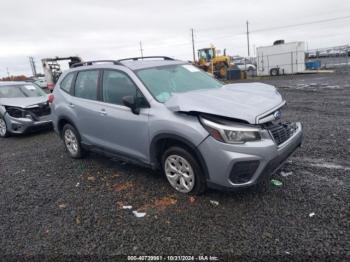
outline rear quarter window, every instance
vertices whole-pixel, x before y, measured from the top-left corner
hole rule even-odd
[[[60,88],[68,93],[70,93],[71,92],[72,84],[74,78],[74,74],[73,73],[69,73],[69,74],[65,76],[60,85]]]

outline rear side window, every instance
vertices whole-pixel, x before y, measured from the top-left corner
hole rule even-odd
[[[78,97],[93,100],[97,100],[97,87],[98,83],[99,71],[97,70],[91,70],[87,71],[83,71],[78,73],[75,84],[75,96]]]
[[[65,91],[69,93],[70,93],[72,85],[73,77],[74,79],[74,75],[75,74],[71,73],[66,76],[65,77],[62,81],[60,85],[60,88]]]
[[[116,71],[112,70],[105,70],[103,76],[103,101],[105,102],[120,105],[124,105],[122,100],[124,96],[136,96],[137,91],[137,87],[135,85],[127,75],[121,72]]]

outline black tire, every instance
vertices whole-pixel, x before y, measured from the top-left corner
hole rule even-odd
[[[279,75],[279,69],[278,68],[274,68],[270,70],[270,74],[271,76],[275,76]]]
[[[217,74],[218,74],[220,78],[226,79],[227,78],[228,66],[226,64],[222,63],[221,63],[216,66]]]
[[[178,190],[173,186],[171,184],[168,179],[167,179],[171,187],[178,191],[179,192],[192,195],[199,195],[203,193],[206,189],[207,187],[205,177],[201,167],[196,158],[186,149],[180,146],[173,146],[169,148],[163,153],[161,160],[162,162],[162,170],[165,177],[167,178],[166,172],[165,169],[165,163],[168,157],[172,155],[176,155],[181,157],[185,159],[190,165],[193,171],[194,175],[194,185],[191,191],[189,192],[182,192]]]
[[[62,139],[65,147],[67,151],[71,158],[77,159],[82,158],[85,154],[85,152],[81,145],[81,138],[79,133],[76,129],[75,127],[70,124],[67,124],[63,127],[62,132]],[[76,152],[73,152],[69,147],[65,136],[67,131],[71,131],[74,135],[76,139],[77,145],[76,143],[77,147]]]
[[[5,125],[5,133],[2,134],[2,132],[0,132],[0,137],[3,138],[8,137],[9,136],[9,132],[7,126],[7,124],[4,118],[0,116],[0,118],[3,122]]]

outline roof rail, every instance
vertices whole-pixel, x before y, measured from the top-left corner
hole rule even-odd
[[[117,60],[96,60],[92,61],[88,61],[80,62],[76,63],[71,66],[73,68],[81,66],[86,66],[95,64],[100,63],[111,63],[115,65],[123,65]]]
[[[148,59],[157,58],[161,58],[165,60],[175,60],[175,59],[165,56],[145,56],[143,57],[135,57],[122,59],[118,60],[118,62],[130,60],[135,60],[133,61]]]

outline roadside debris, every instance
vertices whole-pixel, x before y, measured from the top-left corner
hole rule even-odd
[[[272,185],[279,187],[283,185],[283,183],[281,181],[274,179],[271,180]]]
[[[61,204],[60,203],[59,208],[64,208],[68,205],[64,204]]]
[[[88,176],[87,179],[89,181],[94,181],[97,179],[93,176]]]
[[[75,222],[77,223],[75,224],[80,224],[81,222],[80,217],[78,216],[76,216]]]
[[[313,212],[309,214],[309,217],[311,217],[315,216],[315,213]]]
[[[147,214],[144,212],[139,212],[135,210],[131,212],[136,216],[136,217],[141,218],[145,216]]]
[[[120,174],[116,173],[112,175],[111,178],[116,178],[120,176]]]
[[[189,201],[190,203],[194,203],[196,199],[194,198],[196,197],[191,196],[190,198],[189,196]]]
[[[122,207],[124,209],[132,209],[132,206],[131,205],[127,205]]]
[[[210,203],[215,206],[218,206],[219,204],[219,202],[218,201],[210,200]]]
[[[288,172],[281,171],[280,173],[282,177],[286,177],[291,175],[294,173],[292,171]]]
[[[78,187],[80,184],[78,181],[77,184],[74,186]]]

